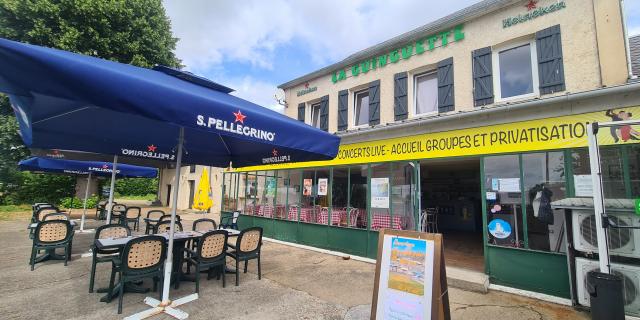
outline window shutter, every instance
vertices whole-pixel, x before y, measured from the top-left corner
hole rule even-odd
[[[341,90],[338,94],[338,131],[342,131],[348,129],[348,121],[347,123],[348,115],[348,100],[349,94],[348,90]]]
[[[305,103],[300,103],[298,106],[298,120],[302,122],[305,122]]]
[[[407,119],[408,115],[408,111],[407,82],[407,72],[402,72],[394,75],[394,120],[397,121]]]
[[[438,87],[438,112],[445,112],[450,111],[454,109],[454,86],[453,63],[453,57],[440,61],[437,65]]]
[[[536,40],[538,67],[539,83],[540,95],[549,94],[565,90],[565,86],[563,62],[561,41],[560,24],[555,26],[536,32]]]
[[[328,105],[329,101],[329,97],[328,95],[321,97],[320,112],[320,129],[326,131],[328,131],[328,117],[329,107]]]
[[[492,55],[490,47],[483,48],[473,51],[472,55],[473,71],[473,86],[474,106],[477,107],[492,104],[494,101],[492,69]]]
[[[370,83],[369,88],[369,125],[372,126],[376,125],[380,123],[380,93],[379,95],[380,80],[377,80]]]

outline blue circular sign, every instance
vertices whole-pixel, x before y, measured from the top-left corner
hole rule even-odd
[[[502,219],[494,219],[489,223],[488,227],[490,234],[491,234],[495,237],[500,239],[504,239],[510,236],[512,231],[511,229],[511,225],[506,221]]]

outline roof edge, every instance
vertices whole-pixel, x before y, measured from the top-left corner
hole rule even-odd
[[[281,84],[276,87],[283,89],[290,88],[342,68],[347,67],[356,62],[386,51],[394,47],[417,40],[425,34],[433,33],[468,21],[473,19],[493,12],[522,0],[484,0],[436,20],[420,27],[414,29],[372,46],[359,51],[338,62],[332,64],[307,74]]]

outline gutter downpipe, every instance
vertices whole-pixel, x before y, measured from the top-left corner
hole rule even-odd
[[[407,122],[375,128],[368,130],[358,130],[337,135],[342,138],[354,136],[369,133],[373,133],[384,132],[390,130],[394,130],[416,126],[422,126],[426,124],[438,123],[444,121],[448,121],[462,119],[479,115],[523,109],[540,105],[554,103],[569,102],[577,100],[597,97],[609,94],[618,94],[627,93],[636,90],[640,90],[640,83],[633,83],[618,86],[599,89],[576,93],[571,93],[560,96],[535,100],[514,104],[504,105],[477,110],[469,112],[460,113],[436,117],[434,118]]]
[[[635,79],[638,77],[633,74],[632,64],[630,52],[630,47],[628,35],[628,30],[626,20],[625,9],[625,5],[624,0],[620,0],[620,12],[622,21],[623,33],[626,54],[628,73],[628,79]]]

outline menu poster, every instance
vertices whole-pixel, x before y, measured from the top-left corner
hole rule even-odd
[[[393,319],[404,320],[427,319],[449,319],[449,308],[446,279],[444,264],[441,234],[430,234],[412,231],[382,229],[379,236],[378,251],[372,308],[371,319]]]
[[[499,191],[502,192],[520,192],[520,179],[518,178],[501,178],[503,179],[499,179]]]
[[[319,178],[318,181],[318,195],[321,196],[326,196],[328,191],[328,179],[326,178]]]
[[[303,182],[303,196],[311,196],[312,194],[312,188],[313,182],[312,184],[312,179],[304,179]]]
[[[588,175],[574,175],[575,197],[593,197],[593,187],[592,178],[590,174]]]
[[[389,178],[371,178],[371,208],[389,208]]]

